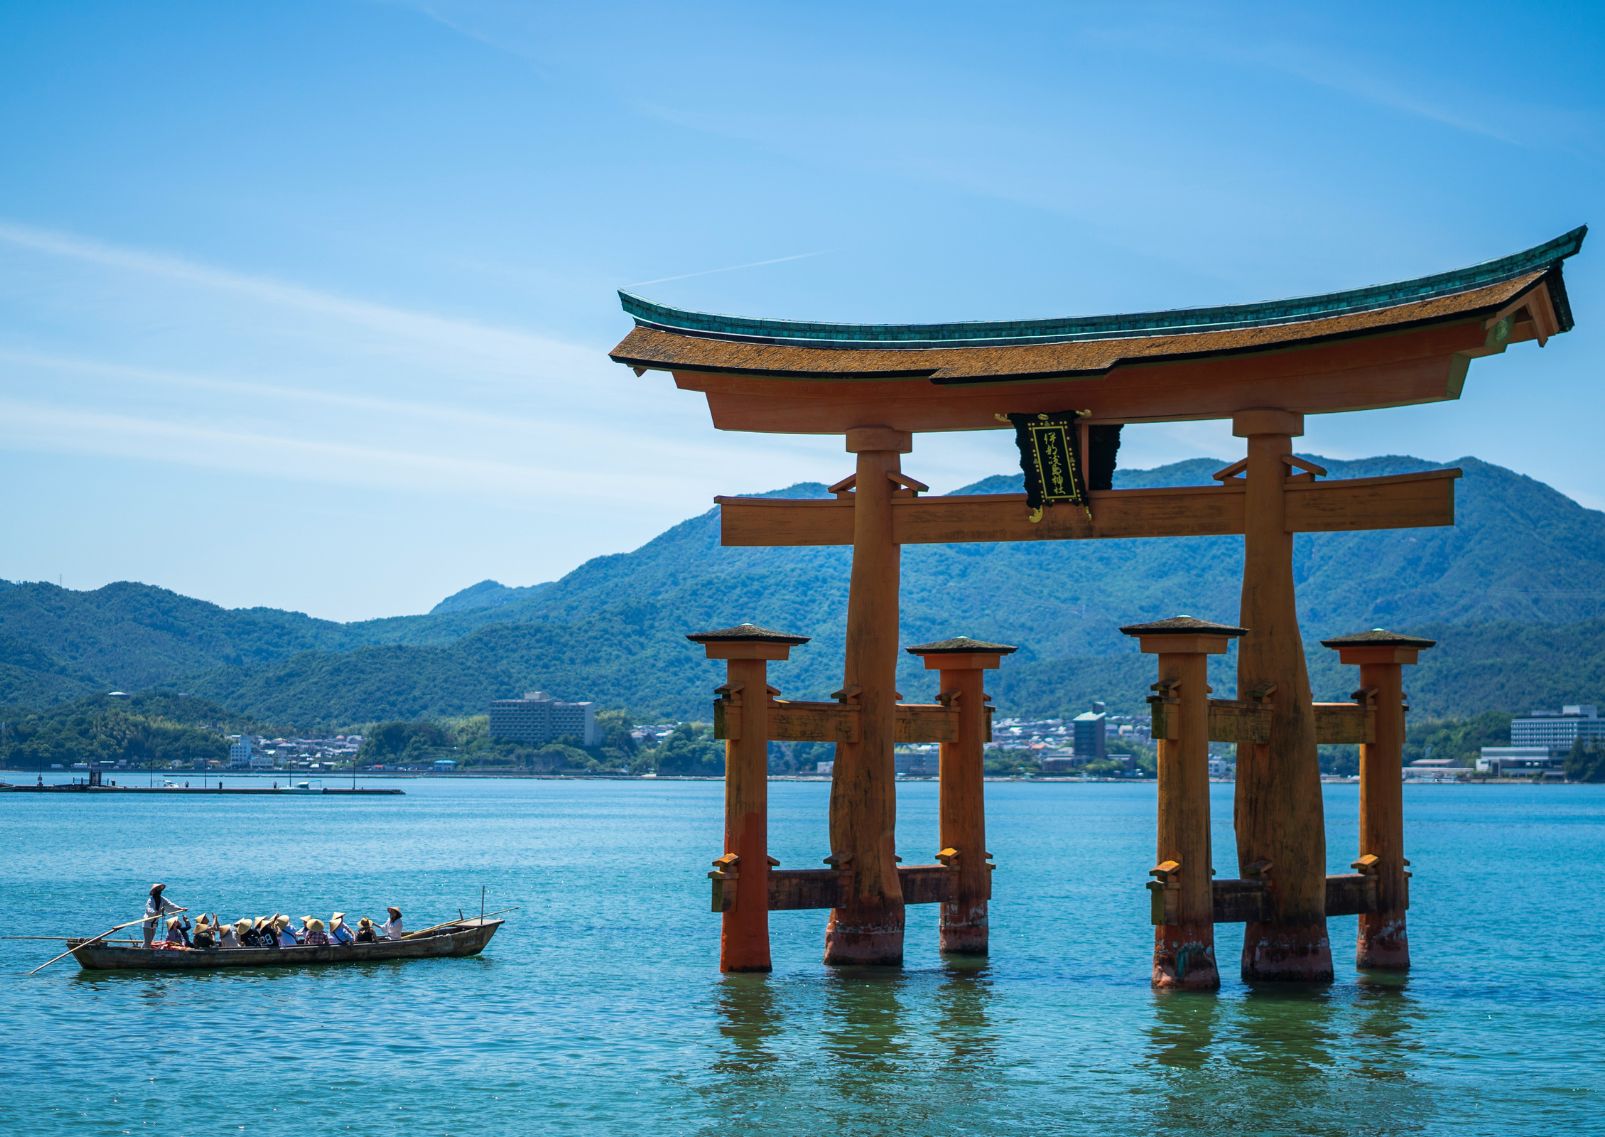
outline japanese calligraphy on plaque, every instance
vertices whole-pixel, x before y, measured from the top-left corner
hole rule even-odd
[[[1046,413],[1010,414],[1006,417],[1015,428],[1031,521],[1040,521],[1044,508],[1057,504],[1077,504],[1088,510],[1087,487],[1084,477],[1077,422],[1081,416],[1073,411]],[[1100,483],[1093,488],[1109,489],[1119,442],[1120,426],[1093,426],[1089,432],[1089,443],[1094,451],[1093,473]]]

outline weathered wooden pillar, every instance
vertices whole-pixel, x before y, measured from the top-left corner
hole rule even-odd
[[[1231,639],[1245,634],[1242,628],[1180,616],[1166,620],[1123,627],[1121,632],[1138,638],[1141,651],[1158,655],[1159,677],[1152,700],[1158,750],[1157,823],[1157,859],[1153,882],[1155,937],[1152,985],[1161,989],[1215,990],[1220,984],[1213,939],[1213,886],[1208,769],[1209,717],[1208,655],[1226,652]]]
[[[1234,434],[1247,438],[1244,563],[1240,624],[1248,629],[1238,653],[1238,699],[1263,697],[1271,716],[1268,743],[1239,742],[1234,813],[1240,869],[1246,877],[1261,869],[1267,881],[1268,917],[1246,924],[1242,961],[1244,980],[1328,982],[1334,977],[1325,916],[1326,864],[1324,821],[1312,699],[1297,616],[1292,565],[1293,537],[1287,522],[1285,484],[1291,472],[1292,438],[1303,433],[1303,415],[1276,409],[1241,410],[1234,417]]]
[[[833,774],[830,809],[831,864],[842,874],[841,905],[830,912],[824,957],[827,964],[902,964],[904,907],[897,871],[894,750],[896,725],[900,552],[893,535],[892,504],[901,455],[912,449],[910,433],[872,425],[847,431],[846,449],[857,456],[854,489],[854,535],[846,636],[844,697],[861,707],[858,741],[838,744]]]
[[[939,795],[939,860],[952,871],[952,894],[942,905],[939,928],[939,948],[944,953],[982,955],[988,952],[988,901],[991,894],[991,854],[986,851],[984,791],[984,749],[990,735],[989,710],[983,683],[985,670],[999,668],[1002,656],[1017,651],[1016,647],[960,637],[911,647],[907,651],[922,658],[926,669],[939,671],[940,700],[958,712],[958,738],[940,744]]]
[[[1406,709],[1402,686],[1402,665],[1417,663],[1420,651],[1433,647],[1436,641],[1375,629],[1368,632],[1321,641],[1324,646],[1337,650],[1342,663],[1360,667],[1361,694],[1369,698],[1374,709],[1374,740],[1361,745],[1360,779],[1359,859],[1353,867],[1376,877],[1377,911],[1360,914],[1356,961],[1359,968],[1402,971],[1410,968],[1406,918],[1408,903],[1408,861],[1404,858],[1402,772]]]
[[[726,742],[724,854],[714,862],[715,901],[722,914],[720,968],[727,972],[770,971],[771,963],[768,917],[770,860],[767,849],[767,772],[769,687],[767,681],[767,661],[788,659],[791,647],[807,642],[807,638],[742,624],[730,628],[688,635],[689,639],[704,646],[708,658],[727,661],[727,679],[717,711],[723,715]]]

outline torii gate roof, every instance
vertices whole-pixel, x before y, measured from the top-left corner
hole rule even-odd
[[[862,325],[722,316],[675,309],[620,292],[623,306],[637,324],[610,356],[638,370],[671,370],[679,387],[706,392],[715,423],[720,428],[789,433],[841,432],[856,426],[881,425],[909,431],[995,428],[997,411],[1090,410],[1093,421],[1121,422],[1223,417],[1248,407],[1267,406],[1312,413],[1399,405],[1458,397],[1469,359],[1501,351],[1510,343],[1562,333],[1574,325],[1560,264],[1580,249],[1586,226],[1529,250],[1467,268],[1387,285],[1282,301],[1121,315],[1004,322]]]

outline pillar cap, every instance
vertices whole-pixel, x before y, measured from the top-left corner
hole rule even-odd
[[[1122,626],[1119,630],[1124,634],[1131,636],[1177,635],[1200,634],[1233,637],[1244,636],[1248,630],[1241,627],[1221,624],[1195,618],[1189,615],[1179,615],[1166,619],[1147,623]]]
[[[1017,646],[977,640],[967,636],[959,636],[926,644],[911,646],[905,649],[907,653],[919,656],[938,654],[982,653],[1002,655],[1014,653],[1018,650]]]
[[[809,642],[809,638],[760,627],[751,623],[742,623],[728,628],[688,634],[687,639],[698,644],[755,642],[781,644],[795,646]]]
[[[1429,639],[1397,633],[1380,628],[1374,628],[1369,631],[1347,635],[1321,641],[1322,645],[1330,649],[1373,647],[1415,648],[1422,651],[1436,646],[1436,641]]]

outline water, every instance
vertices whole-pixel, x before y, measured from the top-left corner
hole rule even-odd
[[[163,878],[175,902],[233,916],[271,911],[376,915],[398,903],[414,927],[478,906],[482,883],[493,907],[522,904],[481,958],[282,972],[84,977],[69,959],[30,979],[21,974],[59,949],[41,942],[0,942],[0,1037],[6,1041],[9,1092],[0,1099],[0,1134],[194,1133],[661,1134],[1436,1134],[1605,1133],[1605,1006],[1600,963],[1605,926],[1597,879],[1605,860],[1605,787],[1406,787],[1415,969],[1406,981],[1361,979],[1351,969],[1354,918],[1330,921],[1339,982],[1321,991],[1248,991],[1235,978],[1239,927],[1218,929],[1224,986],[1218,996],[1156,995],[1148,988],[1150,933],[1144,877],[1153,857],[1152,786],[989,784],[990,846],[997,859],[990,962],[979,968],[946,967],[935,952],[935,909],[910,907],[906,968],[889,975],[822,968],[823,912],[775,913],[773,975],[723,978],[716,970],[718,918],[708,911],[707,863],[718,854],[722,787],[719,783],[432,780],[408,782],[406,798],[0,797],[0,892],[9,932],[90,933],[139,914],[148,882]],[[773,851],[789,867],[816,866],[826,851],[826,785],[778,782],[771,787]],[[900,785],[899,844],[910,864],[935,852],[935,785]],[[1331,868],[1343,872],[1354,855],[1356,787],[1326,787]],[[1217,867],[1231,873],[1230,786],[1215,786]]]

